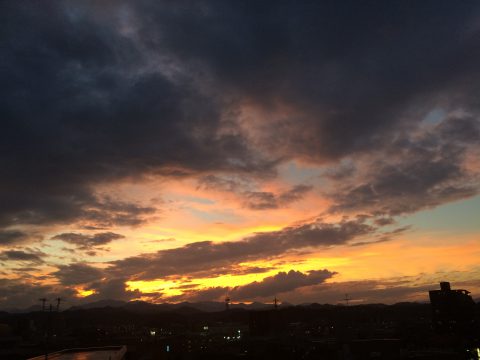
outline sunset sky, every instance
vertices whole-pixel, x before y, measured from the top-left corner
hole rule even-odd
[[[450,281],[453,288],[469,289],[475,299],[480,296],[480,3],[474,1],[166,1],[3,1],[0,5],[0,261],[0,309],[24,308],[38,303],[39,297],[66,299],[68,306],[105,299],[168,302],[223,300],[227,295],[235,302],[271,301],[275,297],[288,303],[340,303],[348,292],[353,304],[428,300],[428,290],[438,288],[438,281]]]

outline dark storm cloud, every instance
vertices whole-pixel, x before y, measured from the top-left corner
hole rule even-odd
[[[42,258],[45,254],[38,252],[28,252],[21,250],[6,250],[1,252],[0,253],[0,260],[7,261],[16,261],[29,262],[39,264],[45,262]]]
[[[143,1],[103,3],[67,2],[2,2],[0,25],[4,41],[0,63],[2,82],[0,93],[1,122],[0,143],[0,225],[66,223],[81,220],[99,222],[98,226],[137,225],[156,209],[141,210],[127,206],[121,210],[94,194],[93,186],[130,177],[140,178],[147,173],[180,176],[216,171],[227,173],[270,173],[279,159],[304,158],[314,161],[336,160],[356,153],[382,150],[398,131],[412,128],[432,107],[461,108],[477,115],[480,54],[477,2],[468,2],[426,1],[414,6],[404,2],[296,2],[292,1],[192,2]],[[252,127],[262,124],[253,139],[237,126],[236,114],[243,103],[253,104],[269,114],[268,119],[256,119]],[[467,188],[449,187],[438,193],[438,197],[450,198],[472,194]],[[252,207],[278,206],[278,199],[262,193]],[[368,188],[360,188],[351,195],[361,199],[371,195]],[[440,173],[453,171],[447,164],[432,164]],[[292,193],[284,201],[294,201],[300,194]]]
[[[75,245],[78,249],[85,250],[90,250],[96,247],[108,244],[113,241],[125,238],[123,235],[111,232],[104,232],[102,233],[98,233],[93,235],[89,235],[77,233],[64,233],[56,235],[51,239],[60,240]]]
[[[412,7],[404,3],[353,2],[337,3],[248,2],[219,4],[206,1],[190,6],[175,6],[160,10],[161,5],[144,1],[135,9],[143,35],[153,49],[157,47],[167,48],[178,60],[205,72],[217,87],[249,104],[253,103],[262,109],[267,119],[253,116],[250,124],[256,131],[252,141],[263,151],[285,158],[303,158],[316,162],[334,161],[360,155],[382,157],[368,179],[359,179],[360,184],[351,184],[334,197],[337,211],[366,210],[381,214],[398,215],[472,196],[478,192],[477,181],[462,170],[459,165],[460,155],[448,147],[465,141],[465,150],[476,146],[480,140],[475,122],[479,115],[478,88],[480,73],[480,48],[479,5],[467,2],[458,7],[448,2],[423,2],[421,6]],[[441,108],[447,112],[460,109],[472,114],[470,118],[447,123],[441,136],[443,144],[435,150],[411,140],[399,141],[423,128],[421,122],[434,108]],[[273,193],[251,192],[251,208],[275,208],[278,204]],[[362,165],[354,161],[327,175],[341,182],[353,177]],[[394,152],[407,154],[403,160],[390,164],[387,158]],[[152,29],[160,29],[162,37],[150,36]],[[235,188],[231,180],[224,183],[226,187]]]
[[[471,150],[480,150],[480,121],[470,117],[452,117],[444,120],[432,129],[424,130],[420,135],[399,137],[389,146],[384,148],[386,158],[373,157],[365,167],[365,173],[348,181],[343,180],[339,183],[334,183],[335,189],[331,196],[335,203],[331,210],[341,212],[354,210],[369,212],[375,215],[386,215],[393,216],[417,211],[422,209],[439,205],[445,202],[466,198],[476,194],[480,191],[479,180],[480,174],[479,169],[468,170],[468,155]],[[388,217],[376,220],[384,224]]]
[[[101,13],[81,2],[40,4],[32,3],[2,3],[1,28],[4,40],[1,59],[2,87],[0,95],[2,126],[0,138],[0,166],[2,170],[0,187],[0,225],[31,223],[40,224],[93,220],[105,225],[135,225],[142,221],[136,215],[154,211],[125,203],[106,201],[93,194],[93,186],[128,177],[139,177],[146,173],[166,174],[171,176],[211,170],[259,171],[267,165],[251,153],[245,141],[234,132],[220,133],[222,106],[214,97],[207,97],[186,77],[172,78],[162,72],[161,66],[151,66],[152,60],[139,43],[126,36],[110,21],[101,21]]]
[[[103,271],[97,268],[91,266],[84,263],[74,263],[67,265],[61,265],[57,266],[59,270],[50,274],[54,276],[59,280],[61,284],[67,286],[84,284],[89,283],[100,280],[104,277]]]
[[[201,74],[227,95],[258,105],[277,120],[260,128],[264,130],[260,137],[264,149],[289,157],[300,156],[312,160],[330,160],[361,151],[376,150],[387,143],[396,130],[419,121],[432,107],[441,103],[447,107],[477,107],[480,54],[478,43],[480,29],[478,25],[479,5],[474,2],[465,2],[458,6],[446,1],[428,1],[413,5],[403,2],[327,2],[257,1],[227,2],[203,1],[192,3],[169,3],[142,1],[132,6],[141,39],[154,51],[168,51],[179,62]]]
[[[261,299],[308,286],[317,285],[334,276],[337,273],[325,270],[314,270],[304,273],[299,271],[291,270],[288,272],[280,272],[272,276],[267,277],[262,280],[231,288],[227,287],[214,287],[197,290],[194,289],[185,291],[183,294],[175,298],[177,300],[201,301],[214,300],[221,300],[227,293],[233,301],[237,301],[257,299]]]
[[[311,247],[321,247],[345,244],[358,237],[374,233],[376,229],[362,221],[352,220],[333,224],[318,221],[311,223],[285,228],[279,231],[258,233],[239,241],[235,241],[216,243],[209,241],[191,243],[181,247],[159,251],[155,253],[147,253],[112,262],[112,266],[106,271],[111,274],[122,274],[131,278],[146,280],[156,279],[171,275],[183,275],[223,271],[227,269],[232,270],[231,264],[275,257],[285,254],[296,249]]]

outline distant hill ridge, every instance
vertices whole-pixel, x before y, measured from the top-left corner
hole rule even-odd
[[[71,311],[97,309],[109,308],[126,310],[132,312],[141,313],[164,312],[175,312],[185,314],[192,314],[200,312],[217,312],[225,310],[225,303],[213,301],[190,302],[170,303],[151,303],[144,301],[125,301],[108,299],[88,303],[69,307],[63,306],[61,311]],[[269,303],[255,302],[250,303],[233,303],[229,305],[231,311],[273,309],[273,304]],[[279,304],[280,308],[294,307],[316,308],[339,307],[345,306],[342,304],[335,305],[331,304],[306,303],[295,305],[286,302]],[[25,309],[5,309],[4,311],[10,313],[25,313],[41,311],[41,305],[35,305]],[[418,305],[421,303],[399,303],[393,305],[373,304],[349,305],[352,306],[379,306],[383,307],[390,306],[407,306]]]
[[[122,308],[133,311],[138,312],[165,311],[172,311],[193,312],[197,311],[206,312],[216,312],[225,310],[225,304],[222,302],[208,301],[196,302],[162,303],[156,304],[143,301],[132,301],[128,302],[116,300],[102,300],[94,302],[70,307],[68,310],[90,309],[107,307],[118,308]],[[264,309],[274,306],[270,304],[254,302],[249,304],[239,303],[230,304],[230,309]],[[282,306],[292,306],[286,303]]]

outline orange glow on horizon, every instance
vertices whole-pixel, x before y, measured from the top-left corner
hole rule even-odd
[[[92,290],[77,289],[77,295],[82,298],[92,295],[96,292]]]

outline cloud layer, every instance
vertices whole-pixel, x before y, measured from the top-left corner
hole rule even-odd
[[[106,232],[102,233],[97,233],[93,235],[88,235],[77,233],[62,233],[54,236],[53,239],[56,240],[61,240],[67,243],[75,245],[78,249],[85,250],[91,250],[96,248],[96,247],[108,244],[113,241],[125,238],[125,236],[111,232]]]
[[[406,3],[259,1],[223,2],[207,1],[120,1],[112,2],[3,2],[0,6],[0,31],[5,39],[0,55],[0,261],[7,266],[1,275],[15,282],[1,298],[9,302],[38,291],[74,294],[81,287],[95,292],[91,299],[106,296],[130,299],[143,295],[141,290],[127,290],[127,281],[149,281],[170,278],[215,278],[228,274],[266,274],[264,279],[232,289],[241,298],[320,286],[337,270],[278,270],[260,262],[305,252],[343,246],[351,249],[388,240],[415,230],[407,225],[392,228],[400,217],[478,195],[480,190],[480,84],[480,5],[474,2],[425,1],[413,7]],[[192,298],[218,295],[226,288],[214,285],[184,293]],[[180,234],[182,247],[146,240],[142,249],[140,239],[177,238]],[[93,259],[71,259],[73,248],[59,250],[54,241],[61,241]],[[105,246],[112,247],[108,258],[94,258]],[[235,235],[216,233],[221,223]],[[264,224],[281,230],[254,230]],[[183,230],[187,225],[193,227],[187,236]]]
[[[314,248],[345,244],[361,236],[374,233],[375,228],[365,223],[361,220],[355,221],[345,221],[338,224],[325,223],[320,221],[286,228],[279,231],[258,233],[242,240],[216,243],[208,241],[190,243],[184,246],[126,258],[113,262],[108,271],[118,276],[122,274],[137,280],[152,280],[173,275],[193,275],[197,273],[218,275],[218,271],[227,273],[233,270],[232,264],[258,260],[265,260],[287,254],[293,250],[310,247]]]
[[[313,161],[327,161],[388,147],[397,132],[414,128],[432,108],[460,109],[477,114],[477,81],[480,53],[476,44],[478,10],[473,2],[453,7],[446,3],[426,2],[414,9],[402,4],[354,3],[336,6],[309,3],[273,2],[232,4],[203,1],[189,6],[160,2],[142,1],[117,4],[52,3],[47,6],[32,4],[3,4],[2,28],[7,40],[3,49],[2,126],[2,170],[0,222],[4,226],[26,223],[69,222],[80,219],[95,220],[103,224],[137,224],[142,221],[140,215],[156,210],[103,200],[92,191],[96,184],[153,173],[177,176],[206,171],[246,172],[251,174],[271,171],[274,164],[282,159],[301,158]],[[307,188],[295,188],[279,196],[254,191],[246,196],[251,208],[271,208],[299,197]],[[415,143],[397,142],[399,150],[416,151]],[[244,115],[246,104],[265,117]],[[437,162],[438,172],[453,170]],[[367,190],[359,188],[351,195],[360,196]],[[24,29],[26,22],[37,31]],[[391,174],[389,181],[402,181]],[[479,134],[471,133],[471,143]]]

